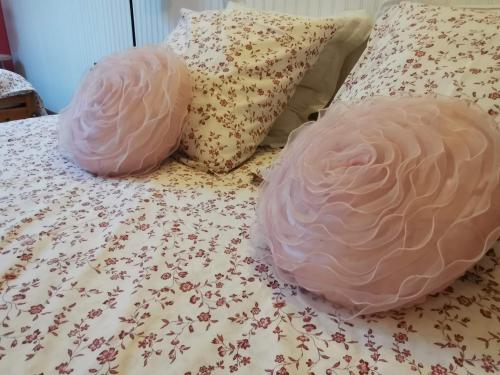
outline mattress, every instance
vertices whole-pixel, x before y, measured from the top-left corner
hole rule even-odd
[[[58,153],[55,116],[8,123],[0,126],[0,355],[0,374],[228,374],[477,374],[499,372],[500,266],[499,248],[491,250],[482,261],[442,293],[431,296],[422,304],[408,309],[367,316],[348,321],[332,306],[277,278],[272,267],[252,243],[250,236],[259,191],[252,174],[268,166],[276,155],[276,151],[262,149],[245,165],[224,176],[209,175],[168,160],[159,171],[145,176],[116,179],[97,178],[81,170]]]

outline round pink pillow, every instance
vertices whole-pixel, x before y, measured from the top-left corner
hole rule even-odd
[[[188,108],[192,95],[190,76],[184,61],[180,58],[167,46],[138,48],[106,57],[95,66],[84,79],[78,91],[70,104],[60,115],[59,132],[59,140],[61,148],[64,152],[69,153],[82,168],[97,175],[108,176],[117,176],[149,172],[157,167],[178,148]]]
[[[351,105],[338,103],[325,112],[317,123],[306,125],[293,135],[278,161],[265,178],[257,211],[257,240],[270,248],[276,266],[286,278],[308,290],[322,294],[331,301],[352,309],[356,315],[383,311],[419,302],[428,294],[442,290],[480,259],[500,236],[500,133],[492,119],[474,105],[454,99],[414,98],[377,98]]]

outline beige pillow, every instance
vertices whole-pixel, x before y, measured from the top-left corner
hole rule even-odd
[[[184,133],[181,140],[179,160],[197,168],[217,173],[230,171],[252,156],[259,144],[264,140],[272,125],[285,108],[296,87],[306,72],[316,61],[326,45],[333,40],[343,40],[360,20],[352,17],[309,18],[266,12],[229,10],[197,12],[182,9],[180,22],[167,41],[179,55],[183,56],[188,66],[193,84],[193,100],[191,104]]]
[[[287,107],[274,123],[268,135],[261,144],[280,147],[285,144],[291,131],[308,121],[309,115],[322,109],[330,102],[341,83],[339,79],[345,58],[365,43],[372,27],[372,21],[368,12],[362,10],[342,13],[338,16],[350,18],[349,27],[344,27],[326,46],[317,61],[304,77],[297,87],[295,93],[287,103]],[[229,1],[226,9],[249,10],[252,9],[238,2]]]
[[[454,97],[472,100],[492,116],[500,126],[500,71],[499,58],[500,35],[498,31],[500,23],[500,10],[488,9],[463,9],[428,5],[404,1],[389,8],[385,14],[378,18],[365,51],[335,97],[335,101],[357,101],[371,96],[426,95],[436,95]]]

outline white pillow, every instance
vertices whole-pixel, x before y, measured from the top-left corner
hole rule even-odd
[[[272,124],[285,108],[296,87],[306,72],[316,61],[327,44],[334,40],[344,40],[346,35],[359,23],[359,19],[341,16],[330,18],[308,18],[268,12],[230,10],[197,12],[183,9],[181,13],[182,17],[177,27],[167,41],[179,55],[183,56],[188,66],[193,84],[193,97],[180,147],[180,160],[197,168],[217,173],[228,172],[249,158],[266,136]]]
[[[391,7],[384,15],[377,20],[366,49],[351,73],[335,97],[335,101],[354,101],[373,96],[420,95],[438,95],[469,99],[475,102],[495,119],[500,125],[500,35],[499,31],[500,19],[500,10],[487,9],[462,9],[428,5],[405,1]]]

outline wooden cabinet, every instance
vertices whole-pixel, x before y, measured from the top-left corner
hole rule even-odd
[[[37,111],[36,98],[36,94],[33,92],[26,93],[14,96],[3,98],[0,99],[0,122],[4,122],[28,118],[35,116]]]

